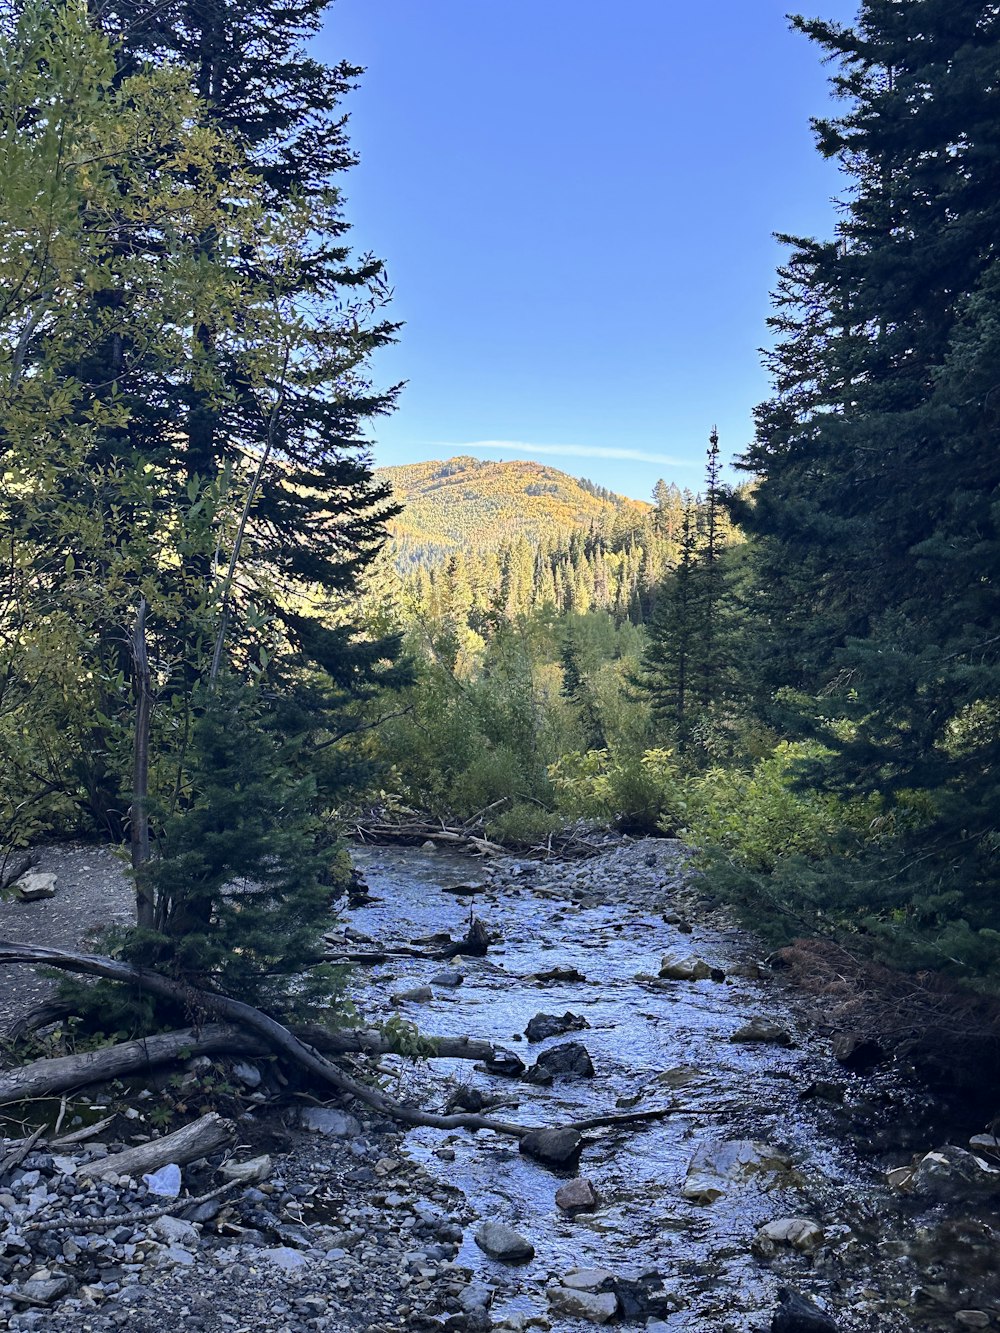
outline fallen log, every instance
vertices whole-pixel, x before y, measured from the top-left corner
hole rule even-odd
[[[92,1051],[40,1060],[0,1072],[0,1106],[35,1098],[44,1097],[125,1076],[190,1055],[237,1051],[242,1054],[248,1053],[247,1036],[243,1030],[234,1026],[213,1025],[198,1029],[190,1028],[122,1043]],[[258,1040],[254,1045],[258,1053],[266,1047]]]
[[[154,1172],[167,1164],[175,1163],[180,1166],[220,1151],[232,1145],[237,1137],[234,1123],[212,1112],[172,1133],[100,1159],[79,1164],[78,1174],[100,1180],[111,1175],[127,1176],[138,1179],[144,1174]]]
[[[145,992],[188,1005],[227,1020],[260,1037],[270,1049],[336,1090],[348,1094],[385,1115],[405,1123],[447,1129],[487,1130],[519,1139],[536,1128],[476,1114],[443,1114],[428,1112],[398,1102],[378,1090],[349,1077],[311,1046],[267,1014],[231,997],[185,985],[148,970],[137,968],[119,960],[0,940],[0,963],[27,963],[101,977],[135,987],[141,987]],[[588,1118],[582,1125],[591,1129],[604,1124],[625,1123],[621,1116]],[[671,1113],[672,1108],[631,1114],[626,1120],[653,1118]]]
[[[377,965],[393,958],[417,959],[427,961],[445,961],[460,955],[467,957],[485,957],[492,938],[488,929],[479,918],[473,917],[465,936],[460,940],[452,940],[437,950],[418,949],[408,945],[395,945],[380,949],[353,951],[341,951],[323,955],[323,962],[341,964]]]
[[[236,1025],[208,1024],[198,1029],[190,1028],[126,1042],[82,1054],[44,1058],[10,1070],[0,1071],[0,1106],[50,1096],[145,1071],[156,1066],[199,1055],[258,1056],[270,1053],[266,1043]],[[335,1030],[316,1023],[294,1027],[293,1031],[302,1040],[327,1055],[362,1054],[377,1057],[393,1053],[392,1044],[380,1031],[363,1029]],[[492,1064],[511,1055],[503,1047],[464,1036],[442,1036],[425,1038],[435,1048],[428,1058],[468,1060]],[[60,1142],[69,1143],[74,1136],[65,1136]]]

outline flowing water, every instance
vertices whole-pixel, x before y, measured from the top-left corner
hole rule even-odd
[[[889,1075],[861,1078],[837,1067],[788,988],[753,966],[754,939],[724,924],[698,925],[682,938],[661,914],[670,902],[627,909],[619,903],[579,902],[540,881],[536,889],[499,874],[470,903],[440,888],[483,878],[477,861],[448,853],[363,847],[354,857],[376,900],[347,914],[348,925],[381,943],[403,942],[442,931],[463,936],[472,910],[503,938],[484,959],[396,960],[362,971],[359,1004],[368,1017],[384,1019],[397,1010],[427,1033],[466,1034],[506,1045],[529,1064],[542,1049],[572,1039],[585,1043],[597,1076],[538,1088],[489,1075],[462,1061],[434,1061],[434,1072],[503,1100],[492,1114],[524,1123],[553,1125],[624,1108],[671,1108],[663,1120],[591,1132],[575,1173],[591,1180],[600,1198],[598,1210],[569,1219],[554,1204],[560,1177],[519,1153],[515,1141],[492,1134],[418,1129],[408,1135],[407,1149],[441,1180],[463,1191],[474,1217],[508,1223],[533,1242],[536,1258],[519,1268],[492,1261],[475,1244],[470,1224],[459,1260],[496,1289],[492,1314],[517,1326],[545,1314],[557,1330],[591,1327],[547,1312],[546,1288],[574,1269],[601,1268],[628,1279],[656,1271],[673,1297],[674,1312],[659,1315],[669,1333],[703,1330],[744,1333],[768,1328],[781,1285],[824,1302],[845,1331],[984,1328],[968,1312],[997,1318],[996,1219],[989,1210],[935,1208],[889,1189],[884,1172],[947,1139],[942,1107]],[[711,1205],[690,1200],[682,1193],[693,1156],[730,1141],[754,1141],[788,1164],[735,1179]],[[822,1227],[826,1243],[812,1256],[782,1248],[768,1264],[753,1257],[750,1244],[761,1225],[788,1216],[811,1218]],[[696,954],[726,973],[726,981],[654,982],[664,952]],[[587,1029],[531,1045],[521,1037],[533,1014],[569,1011],[586,1019]],[[734,1044],[729,1038],[752,1017],[778,1024],[792,1034],[793,1046]],[[392,1004],[391,994],[429,983],[443,967],[458,967],[465,979],[456,991],[435,986],[431,1002]],[[540,983],[530,975],[557,965],[578,969],[584,982]]]

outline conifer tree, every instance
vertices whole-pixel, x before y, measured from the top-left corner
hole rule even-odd
[[[918,957],[965,973],[1000,968],[994,932],[1000,924],[996,699],[1000,697],[1000,482],[995,374],[1000,297],[995,240],[1000,222],[995,71],[1000,52],[1000,20],[995,7],[976,0],[933,0],[903,5],[866,0],[853,27],[796,19],[796,23],[839,67],[833,83],[847,104],[842,116],[816,123],[820,151],[841,161],[854,181],[836,239],[788,238],[794,253],[780,274],[775,313],[774,398],[759,409],[757,439],[744,462],[761,479],[751,501],[734,507],[757,539],[758,681],[762,696],[785,684],[822,696],[819,717],[839,714],[852,724],[823,732],[836,755],[819,777],[826,785],[882,793],[898,830],[898,865],[873,866],[865,882],[871,929],[920,941]],[[823,724],[805,715],[797,726],[806,733]],[[908,818],[904,807],[915,798],[922,815]]]

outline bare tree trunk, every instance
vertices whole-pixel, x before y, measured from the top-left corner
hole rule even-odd
[[[135,731],[133,741],[133,792],[130,819],[131,859],[135,878],[136,908],[136,924],[141,929],[152,930],[154,926],[154,900],[145,870],[150,857],[148,804],[148,782],[151,709],[151,680],[146,641],[146,624],[147,604],[144,598],[140,598],[136,614],[132,644],[136,698]]]

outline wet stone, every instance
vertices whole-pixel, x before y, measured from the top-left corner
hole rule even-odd
[[[771,1044],[783,1046],[791,1046],[793,1038],[787,1029],[761,1018],[753,1018],[730,1037],[731,1043],[760,1044]]]
[[[578,1290],[558,1286],[549,1288],[546,1294],[551,1308],[556,1313],[600,1325],[605,1324],[617,1314],[617,1300],[614,1294],[609,1292],[600,1293]]]
[[[592,1184],[587,1178],[577,1178],[558,1188],[555,1197],[555,1202],[561,1210],[571,1215],[582,1212],[591,1211],[597,1206],[597,1197]]]
[[[568,1011],[561,1016],[543,1013],[537,1014],[529,1021],[525,1030],[525,1035],[530,1042],[538,1042],[573,1031],[583,1030],[589,1026],[585,1018]]]
[[[489,1221],[482,1224],[475,1234],[474,1238],[477,1245],[490,1257],[505,1263],[522,1263],[531,1260],[535,1253],[534,1246],[521,1234],[505,1224]]]
[[[779,1294],[779,1305],[772,1318],[770,1329],[770,1333],[837,1333],[838,1325],[836,1321],[813,1301],[787,1289],[780,1289]]]
[[[578,1042],[570,1042],[557,1045],[541,1053],[532,1067],[524,1076],[526,1082],[537,1084],[550,1084],[555,1077],[575,1078],[592,1078],[594,1074],[594,1067],[586,1047]]]
[[[583,1140],[579,1132],[569,1128],[539,1129],[531,1130],[520,1139],[519,1148],[521,1153],[547,1165],[562,1166],[572,1161],[580,1151]]]
[[[302,1111],[301,1124],[306,1130],[329,1137],[358,1137],[362,1132],[362,1126],[355,1116],[333,1108],[309,1107]]]

